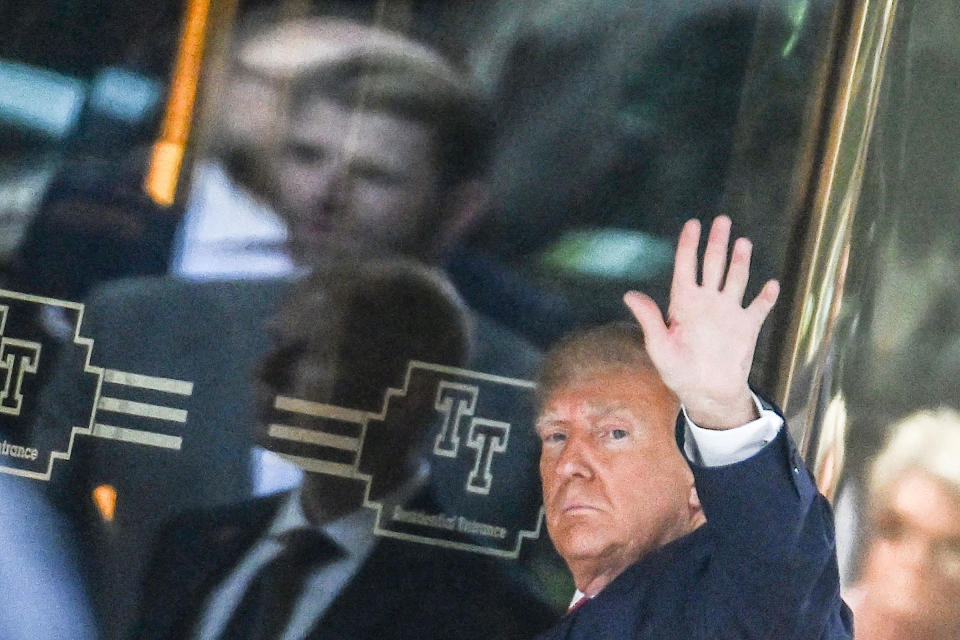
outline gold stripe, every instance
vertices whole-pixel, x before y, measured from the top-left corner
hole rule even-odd
[[[270,424],[268,430],[269,436],[285,440],[334,448],[354,452],[359,451],[360,445],[360,439],[331,434],[324,432],[278,424]]]
[[[144,185],[146,193],[160,206],[169,206],[173,204],[192,121],[193,111],[202,64],[211,0],[188,0],[184,22],[164,117],[161,127],[160,139],[156,141]]]
[[[194,383],[175,379],[148,376],[110,369],[105,369],[103,376],[105,382],[188,396],[192,395]]]
[[[884,64],[897,6],[897,0],[861,1],[854,3],[844,58],[835,79],[838,89],[833,103],[813,199],[811,220],[807,228],[798,287],[793,303],[793,320],[780,356],[777,397],[783,410],[792,418],[791,427],[806,456],[810,442],[816,442],[818,425],[814,424],[818,396],[816,390],[829,355],[828,350],[839,313],[852,238],[853,219],[857,208],[871,134],[884,72]]]
[[[278,454],[283,458],[291,462],[306,471],[311,472],[350,478],[358,477],[353,467],[349,465],[310,458],[290,455],[288,454]]]
[[[100,423],[96,423],[89,435],[101,438],[157,447],[176,450],[181,450],[182,438],[163,434],[108,425]]]
[[[187,411],[179,409],[103,396],[99,400],[97,408],[102,410],[162,420],[184,423],[187,418]]]
[[[320,403],[284,396],[277,396],[274,405],[276,409],[344,422],[362,424],[367,416],[366,412]]]

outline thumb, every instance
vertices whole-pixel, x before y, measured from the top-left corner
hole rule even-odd
[[[666,337],[667,328],[660,309],[654,300],[645,294],[635,291],[630,291],[624,295],[624,302],[630,310],[637,321],[644,335],[645,343],[649,346],[655,343],[661,343]]]
[[[759,293],[746,309],[755,319],[758,325],[763,323],[775,304],[779,295],[780,289],[779,283],[775,280],[770,280],[764,285]]]

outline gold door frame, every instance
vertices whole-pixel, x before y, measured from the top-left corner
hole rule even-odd
[[[852,240],[853,224],[861,190],[869,145],[883,79],[886,56],[892,35],[898,2],[894,0],[854,0],[848,10],[846,39],[833,75],[834,95],[825,117],[821,137],[823,141],[818,166],[811,177],[809,217],[800,253],[802,259],[791,305],[791,320],[779,359],[777,397],[796,435],[801,436],[801,449],[818,479],[835,479],[840,469],[846,422],[840,392],[822,388],[823,375],[830,362],[832,341],[842,300]],[[828,404],[840,409],[827,412],[826,420],[819,415]],[[820,455],[825,451],[832,451],[833,455]]]
[[[189,166],[189,155],[198,137],[193,132],[199,86],[203,77],[215,73],[215,67],[223,58],[237,7],[237,0],[186,0],[174,66],[170,76],[168,97],[159,134],[153,145],[151,159],[143,185],[144,191],[158,205],[168,207],[185,197],[188,180],[182,180],[185,168]]]

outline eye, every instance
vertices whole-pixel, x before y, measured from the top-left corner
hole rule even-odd
[[[541,435],[541,439],[544,444],[548,444],[561,443],[566,441],[567,437],[566,433],[560,432],[546,432]]]
[[[628,436],[627,430],[620,428],[615,428],[610,431],[611,438],[617,440],[625,438]]]
[[[382,167],[367,163],[356,163],[350,167],[350,173],[353,178],[374,184],[386,186],[397,184],[401,181],[400,176]]]
[[[308,164],[314,164],[321,161],[324,156],[323,150],[315,146],[300,142],[293,141],[287,144],[285,150],[286,154],[289,159],[299,163]]]
[[[892,541],[897,541],[903,536],[904,530],[904,524],[900,518],[895,514],[889,513],[883,513],[878,516],[875,524],[876,534],[881,538]]]

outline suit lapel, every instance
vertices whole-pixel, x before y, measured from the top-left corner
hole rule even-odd
[[[405,545],[379,538],[375,546],[356,574],[334,600],[308,636],[309,640],[355,640],[387,628],[397,621],[396,615],[413,615],[415,603],[408,598],[405,590],[392,588],[390,584],[399,576],[409,576],[409,567],[405,567]],[[373,601],[377,606],[370,606]]]
[[[175,566],[182,568],[182,582],[174,594],[177,599],[175,603],[181,613],[175,617],[179,622],[175,637],[187,637],[196,624],[211,593],[269,526],[285,494],[280,494],[252,502],[217,510],[205,516],[200,516],[195,523],[195,537],[181,542],[181,557]]]

